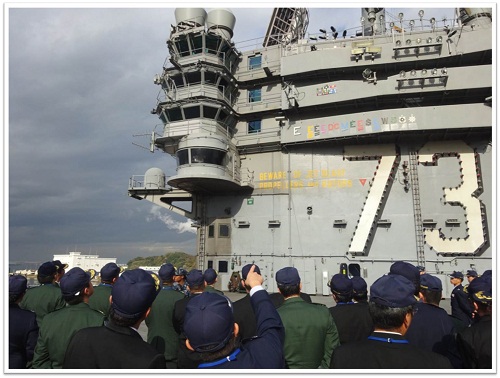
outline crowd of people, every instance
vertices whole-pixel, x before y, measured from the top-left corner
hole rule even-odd
[[[275,273],[278,293],[267,294],[260,268],[253,264],[244,265],[241,272],[241,284],[247,295],[234,302],[214,287],[218,276],[214,269],[186,271],[169,263],[163,264],[157,274],[140,269],[123,270],[113,263],[106,264],[100,271],[101,283],[94,288],[92,281],[96,273],[77,267],[64,271],[69,267],[57,260],[41,264],[38,270],[39,286],[27,289],[27,279],[21,275],[9,276],[9,369],[363,369],[492,369],[492,273],[490,269],[479,275],[473,270],[467,271],[468,286],[463,286],[464,275],[460,272],[450,273],[450,281],[454,286],[451,296],[451,315],[440,307],[443,288],[440,279],[407,262],[398,261],[391,265],[389,272],[376,280],[369,288],[362,277],[335,273],[329,282],[332,298],[332,307],[312,302],[311,297],[302,291],[302,284],[298,269],[286,266]],[[143,339],[137,330],[144,321],[147,327],[147,341]]]

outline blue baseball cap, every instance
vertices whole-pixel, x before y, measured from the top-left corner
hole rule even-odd
[[[121,271],[120,267],[118,267],[116,263],[111,262],[103,266],[100,271],[100,275],[102,280],[107,281],[112,281],[113,279],[118,277]]]
[[[352,294],[353,289],[353,285],[352,282],[346,275],[342,274],[337,274],[333,275],[329,284],[329,286],[332,292],[337,294],[341,294],[345,295]]]
[[[246,280],[248,273],[253,265],[255,265],[255,267],[254,272],[259,273],[257,274],[261,275],[261,272],[259,268],[256,264],[246,264],[242,269],[242,279],[245,280]]]
[[[466,276],[474,277],[478,277],[478,273],[474,270],[467,270]]]
[[[71,297],[79,295],[84,288],[88,286],[89,282],[93,279],[95,275],[95,271],[91,270],[89,271],[85,271],[79,267],[74,267],[67,272],[63,275],[60,281],[60,287],[63,297]]]
[[[186,280],[189,286],[192,287],[199,286],[203,285],[205,280],[204,280],[202,271],[197,269],[193,269],[186,275]]]
[[[463,280],[464,277],[462,272],[456,271],[455,271],[449,275],[449,277],[454,278],[458,278]]]
[[[280,269],[276,274],[276,281],[278,284],[285,285],[296,285],[300,283],[300,277],[298,272],[296,268],[294,267],[287,267]]]
[[[198,352],[214,352],[223,348],[230,339],[233,334],[234,326],[234,319],[232,305],[231,301],[226,297],[219,294],[208,292],[204,292],[195,296],[187,303],[184,321],[184,332],[192,347]]]
[[[51,262],[56,266],[56,268],[57,270],[64,269],[68,268],[69,265],[61,262],[60,260],[55,260]]]
[[[111,306],[116,314],[125,318],[134,318],[144,313],[152,304],[161,288],[159,278],[156,274],[140,269],[134,269],[123,272],[113,286],[111,293],[112,299]]]
[[[38,275],[40,276],[47,277],[53,275],[57,272],[57,267],[53,262],[49,261],[42,264],[38,269]]]
[[[418,286],[420,282],[420,272],[418,268],[410,263],[403,261],[397,261],[391,265],[390,270],[390,274],[397,274],[402,276],[406,278]]]
[[[360,276],[353,276],[351,279],[354,294],[359,294],[368,292],[367,291],[367,284],[365,280]]]
[[[492,304],[492,281],[487,277],[482,276],[475,279],[464,289],[472,300],[486,304]]]
[[[160,268],[158,273],[160,278],[165,281],[166,280],[171,280],[175,274],[175,267],[170,263],[164,263]]]
[[[409,279],[397,274],[389,274],[381,277],[374,282],[370,288],[370,301],[381,305],[393,308],[400,308],[409,306],[415,304],[416,300],[413,294],[415,290],[414,285]]]
[[[420,287],[426,290],[431,291],[435,291],[437,292],[442,291],[442,284],[441,280],[437,277],[433,276],[429,274],[425,274],[421,275],[420,283]]]
[[[212,268],[208,268],[203,274],[204,280],[208,285],[213,284],[216,280],[218,275],[216,271]]]
[[[19,295],[25,292],[27,288],[27,278],[21,275],[11,275],[13,276],[9,276],[9,294],[15,295]]]

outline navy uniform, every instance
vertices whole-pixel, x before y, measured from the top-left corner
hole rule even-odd
[[[135,327],[143,321],[147,314],[160,289],[160,282],[158,277],[141,269],[133,269],[123,273],[115,283],[112,289],[112,300],[109,319],[103,326],[83,329],[75,334],[68,347],[65,357],[63,367],[69,369],[166,369],[165,360],[163,354],[159,353],[155,348],[143,340]]]
[[[469,326],[472,322],[472,314],[473,310],[468,300],[467,294],[464,292],[463,287],[461,283],[456,284],[451,294],[451,303],[452,317],[456,318],[462,322],[462,329]],[[455,271],[449,275],[452,281],[456,279],[460,280],[460,283],[463,279],[463,273]]]
[[[334,350],[330,366],[333,369],[451,369],[452,367],[448,359],[436,353],[426,351],[411,345],[404,336],[405,328],[411,320],[411,312],[409,312],[399,328],[403,333],[385,331],[382,325],[375,324],[375,330],[367,339],[348,343],[339,347]],[[386,320],[393,308],[410,309],[416,302],[414,295],[414,284],[406,278],[397,274],[391,274],[382,277],[375,281],[370,290],[370,306],[373,306],[375,312],[378,308],[387,310]]]
[[[254,286],[250,292],[251,301],[257,320],[257,337],[232,350],[227,356],[221,359],[200,364],[198,368],[215,369],[284,369],[283,349],[284,335],[284,329],[279,316],[266,291],[260,286]],[[192,347],[197,351],[206,350],[210,352],[219,350],[227,345],[233,335],[234,317],[231,308],[231,303],[228,298],[208,292],[204,292],[189,302],[186,309],[185,332]]]
[[[329,284],[330,289],[332,292],[336,305],[329,308],[330,313],[335,323],[339,336],[340,345],[353,341],[365,339],[370,335],[373,330],[373,322],[368,312],[367,303],[356,304],[352,301],[353,289],[353,282],[346,276],[342,274],[335,274],[332,278]]]
[[[109,313],[110,303],[110,297],[113,283],[115,282],[122,270],[117,264],[113,263],[108,263],[101,268],[100,272],[101,282],[98,286],[94,287],[94,291],[93,295],[89,299],[88,305],[93,309],[101,312],[107,317]]]
[[[339,345],[339,340],[338,331],[327,307],[321,304],[314,304],[305,302],[299,295],[285,298],[284,304],[277,309],[285,329],[285,333],[284,354],[287,367],[291,369],[305,369],[328,368],[333,349]],[[300,285],[300,279],[297,269],[292,267],[287,267],[280,270],[276,273],[276,280],[278,285],[291,286]]]
[[[203,274],[203,275],[205,282],[205,287],[204,291],[215,293],[222,295],[224,295],[225,294],[221,291],[216,289],[215,288],[214,286],[217,281],[218,274],[217,273],[213,268],[208,268]]]
[[[91,275],[77,267],[70,270],[61,278],[60,285],[62,294],[66,301],[71,301],[77,299],[81,296],[81,301],[46,315],[42,323],[38,340],[34,353],[33,368],[62,368],[65,353],[70,340],[75,333],[82,328],[98,326],[102,325],[104,320],[103,314],[90,308],[86,302],[86,297],[92,294]]]
[[[47,314],[65,307],[66,304],[62,296],[59,286],[54,284],[55,276],[57,272],[57,267],[51,262],[47,262],[38,267],[38,279],[44,282],[39,286],[28,289],[19,305],[21,309],[29,310],[35,312],[39,328],[44,317]]]
[[[178,335],[173,325],[173,316],[175,303],[179,300],[183,299],[184,295],[178,291],[174,290],[172,283],[173,276],[175,269],[172,264],[168,263],[162,265],[159,270],[159,274],[160,278],[163,282],[163,287],[152,304],[150,313],[145,321],[148,328],[147,341],[150,344],[159,352],[163,354],[166,360],[167,368],[177,368]]]
[[[33,359],[34,349],[37,341],[39,329],[36,320],[36,314],[31,311],[21,309],[18,304],[22,296],[26,292],[27,286],[27,279],[23,276],[15,275],[9,277],[9,362],[8,369],[26,369]]]
[[[258,335],[257,334],[257,322],[251,301],[251,298],[249,294],[249,290],[245,288],[247,292],[246,296],[233,303],[233,308],[234,320],[239,326],[239,335],[241,340],[244,341]],[[242,269],[242,278],[244,282],[253,264],[247,264]],[[260,269],[256,264],[254,270],[257,274],[261,275]]]

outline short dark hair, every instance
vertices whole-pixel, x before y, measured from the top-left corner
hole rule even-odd
[[[109,317],[110,321],[111,321],[118,326],[124,327],[128,327],[132,326],[138,322],[145,313],[145,312],[142,313],[135,317],[131,318],[127,318],[117,314],[114,309],[113,306],[110,306],[109,313]]]
[[[394,308],[386,306],[373,302],[369,302],[369,312],[372,319],[375,327],[390,331],[391,330],[399,328],[403,323],[407,314],[413,312],[413,305],[408,306],[399,308]]]
[[[224,358],[230,354],[238,347],[240,343],[237,336],[236,338],[234,335],[231,338],[223,348],[214,352],[200,352],[200,358],[205,362],[209,362],[218,360]]]
[[[351,301],[352,300],[352,296],[349,292],[349,294],[342,294],[335,292],[333,292],[337,301],[343,303],[347,303]]]
[[[439,305],[442,295],[442,291],[432,291],[425,289],[420,288],[420,293],[422,293],[426,303],[432,304],[435,305]]]
[[[45,276],[37,275],[37,279],[40,284],[43,284],[52,283],[55,277],[55,272],[54,274],[49,276]]]
[[[365,292],[355,293],[353,295],[353,299],[357,301],[357,302],[361,302],[369,300],[368,299],[368,295],[367,291],[363,291]]]
[[[165,285],[172,285],[174,282],[173,277],[171,278],[162,280],[162,284]]]
[[[17,302],[24,294],[24,291],[23,293],[13,294],[9,293],[9,304],[13,304]]]
[[[188,283],[188,286],[191,292],[192,291],[203,291],[205,287],[205,283],[203,282],[202,284],[198,285],[189,285]]]
[[[89,281],[80,292],[77,296],[64,296],[63,294],[63,299],[65,300],[68,305],[75,305],[80,303],[84,301],[84,295],[83,290],[93,284]]]
[[[277,285],[280,291],[284,298],[287,298],[293,295],[299,295],[300,293],[300,283],[295,285],[286,285],[280,284],[278,283]]]

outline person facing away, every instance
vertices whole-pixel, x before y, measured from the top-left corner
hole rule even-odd
[[[245,289],[247,294],[242,298],[233,303],[233,313],[235,322],[239,325],[239,331],[238,333],[241,341],[244,342],[248,339],[257,336],[257,320],[253,308],[250,295],[251,287],[246,283],[247,275],[250,270],[254,265],[254,273],[261,275],[260,268],[256,265],[248,264],[242,267],[242,275],[241,284]]]
[[[38,326],[41,327],[41,323],[46,314],[47,314],[65,307],[66,303],[62,296],[60,288],[55,283],[57,271],[57,267],[51,262],[45,262],[38,268],[37,277],[40,286],[34,287],[27,290],[19,305],[21,309],[29,310],[35,312]]]
[[[218,280],[218,273],[212,268],[208,268],[203,274],[203,275],[205,282],[205,287],[204,291],[214,292],[223,295],[223,292],[219,290],[215,289],[215,284]]]
[[[343,274],[334,274],[330,282],[329,286],[336,305],[328,308],[334,320],[338,332],[341,345],[351,341],[359,340],[367,338],[371,333],[373,329],[373,323],[369,315],[367,307],[362,305],[358,305],[352,300],[353,294],[353,281]]]
[[[374,331],[367,339],[348,343],[339,347],[334,350],[330,365],[331,369],[451,369],[452,367],[448,359],[436,353],[426,351],[411,345],[404,336],[411,322],[413,313],[413,307],[417,301],[414,295],[414,284],[405,277],[395,274],[390,274],[381,277],[374,282],[370,289],[369,309],[374,323]]]
[[[184,298],[183,294],[173,288],[173,278],[175,271],[175,267],[169,263],[165,263],[160,268],[158,274],[162,282],[162,287],[152,305],[149,315],[145,320],[148,329],[147,338],[147,342],[153,346],[157,351],[163,354],[166,360],[167,368],[177,368],[178,335],[173,325],[173,316],[175,303]]]
[[[492,369],[492,302],[492,279],[490,273],[485,272],[482,276],[474,279],[467,287],[467,294],[474,308],[475,312],[474,322],[470,327],[465,329],[458,333],[457,340],[459,350],[464,362],[464,368],[469,369]]]
[[[458,351],[455,338],[456,334],[455,326],[453,321],[445,310],[439,307],[442,296],[442,284],[440,278],[427,274],[422,274],[420,282],[420,301],[415,304],[415,309],[412,321],[405,335],[405,337],[411,344],[426,350],[438,353],[448,358],[452,364],[454,368],[462,368],[462,361]]]
[[[166,369],[164,356],[142,338],[138,331],[140,325],[148,315],[152,304],[160,290],[160,281],[156,274],[140,269],[132,269],[122,273],[113,286],[111,294],[111,301],[109,318],[104,325],[82,329],[74,335],[67,349],[64,361],[63,368],[68,369]]]
[[[294,369],[305,369],[328,368],[333,349],[339,345],[339,335],[333,319],[327,307],[321,304],[305,302],[300,296],[302,285],[297,269],[293,267],[286,267],[276,272],[276,280],[278,288],[284,299],[284,304],[277,309],[285,329],[285,336],[284,351],[287,368]]]
[[[262,287],[263,279],[261,275],[255,272],[255,265],[247,273],[245,283],[251,288],[250,293],[251,301],[257,321],[257,336],[241,346],[238,338],[239,326],[234,320],[231,301],[226,297],[215,293],[205,292],[195,297],[187,303],[184,325],[184,331],[186,335],[186,347],[199,353],[203,361],[197,368],[230,369],[279,369],[284,368],[283,350],[284,332],[282,322],[267,293]]]
[[[93,288],[91,280],[95,271],[85,272],[79,266],[67,271],[60,281],[60,289],[67,306],[61,309],[48,314],[43,319],[37,344],[35,348],[33,363],[33,368],[62,368],[65,353],[72,336],[80,329],[90,327],[102,325],[104,320],[103,314],[95,310],[91,309],[88,305],[88,299],[93,293]]]
[[[455,286],[451,294],[451,307],[452,311],[451,315],[455,320],[457,331],[459,331],[469,326],[472,322],[472,316],[473,308],[471,304],[468,299],[467,293],[465,293],[462,285],[463,279],[463,272],[455,271],[449,275],[450,279],[450,283]]]
[[[98,286],[94,287],[94,293],[89,299],[88,303],[91,308],[101,312],[107,317],[109,313],[110,303],[109,296],[110,298],[112,286],[118,278],[122,270],[117,264],[111,262],[105,265],[101,268],[100,273],[101,282]]]
[[[54,283],[58,286],[59,286],[60,280],[65,273],[69,265],[61,262],[60,260],[55,260],[51,262],[56,266],[56,274],[55,281]]]
[[[9,362],[8,369],[25,369],[30,365],[33,358],[34,350],[38,337],[39,329],[36,320],[36,314],[28,310],[24,310],[19,307],[19,303],[27,290],[27,281],[26,277],[19,275],[9,276]]]
[[[420,280],[421,272],[417,267],[410,263],[403,261],[397,261],[391,265],[389,274],[397,274],[402,276],[406,278],[411,281],[414,287],[414,295],[417,301],[419,297],[420,285]]]

